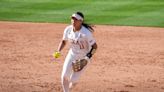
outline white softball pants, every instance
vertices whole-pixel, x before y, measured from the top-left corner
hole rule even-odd
[[[76,83],[79,78],[81,74],[85,69],[82,69],[82,70],[78,72],[74,72],[72,69],[72,61],[77,60],[77,57],[75,57],[71,54],[70,50],[67,55],[64,63],[61,77],[62,85],[64,92],[69,92],[69,87],[71,84],[72,82],[72,84]],[[86,69],[86,66],[85,67]]]

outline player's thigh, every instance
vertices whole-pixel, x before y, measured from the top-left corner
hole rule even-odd
[[[73,56],[72,58],[71,54],[67,53],[69,54],[67,55],[64,63],[62,73],[62,77],[61,75],[62,78],[67,77],[69,78],[72,72],[72,60]]]
[[[77,81],[84,72],[84,70],[85,72],[88,66],[88,64],[80,71],[76,72],[72,72],[70,80],[74,83],[77,82]]]

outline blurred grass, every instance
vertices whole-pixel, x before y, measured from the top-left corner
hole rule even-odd
[[[96,24],[100,24],[121,25],[142,26],[147,26],[164,27],[164,0],[84,0],[86,1],[78,0],[0,0],[0,20],[9,21],[20,21],[41,22],[48,22],[65,23],[69,23],[70,21],[70,15],[74,12],[78,11],[82,11],[85,15],[85,21],[89,23]]]

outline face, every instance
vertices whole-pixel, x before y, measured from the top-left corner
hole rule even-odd
[[[81,27],[82,23],[82,21],[80,20],[75,19],[77,18],[72,17],[71,20],[72,25],[76,28]]]

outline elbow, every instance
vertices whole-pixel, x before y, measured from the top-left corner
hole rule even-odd
[[[65,45],[67,43],[65,42],[67,41],[63,40],[62,39],[61,44]]]
[[[95,49],[99,48],[98,47],[97,43],[94,43],[92,47]]]

